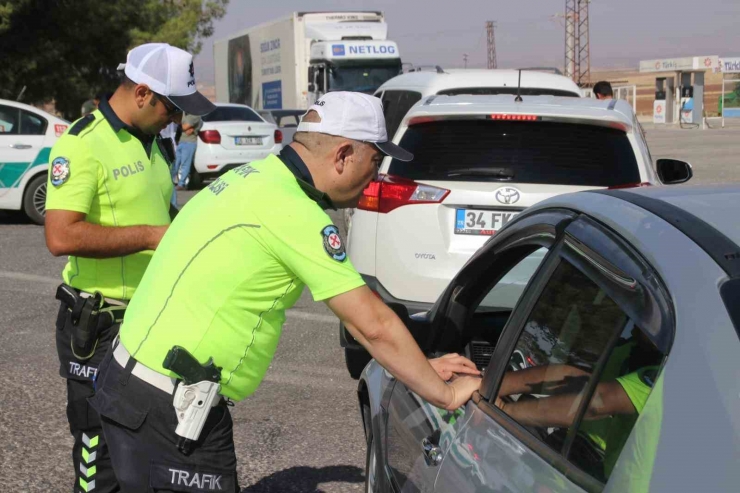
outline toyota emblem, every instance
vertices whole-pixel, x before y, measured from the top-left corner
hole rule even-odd
[[[515,188],[511,187],[502,187],[495,192],[495,196],[496,200],[502,204],[509,205],[517,203],[520,199],[520,191]]]

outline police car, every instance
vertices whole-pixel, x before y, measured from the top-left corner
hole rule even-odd
[[[21,210],[36,224],[44,224],[48,162],[51,148],[57,139],[68,128],[69,122],[29,105],[7,100],[0,99],[0,209]]]
[[[654,168],[643,134],[628,103],[620,100],[602,101],[586,98],[547,96],[523,96],[523,101],[517,102],[514,95],[434,95],[421,100],[404,117],[393,141],[414,154],[414,159],[407,163],[386,158],[381,165],[379,179],[370,184],[353,215],[348,231],[347,251],[352,262],[368,284],[384,301],[403,304],[413,313],[428,310],[462,266],[487,240],[525,209],[545,199],[565,193],[601,188],[623,188],[679,182],[675,170],[690,169],[689,164],[673,160],[658,160]],[[350,374],[356,379],[370,356],[342,326],[339,332]]]

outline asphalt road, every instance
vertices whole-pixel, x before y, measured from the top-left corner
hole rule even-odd
[[[347,376],[337,334],[337,321],[323,304],[314,303],[305,294],[294,309],[290,311],[277,354],[263,384],[252,397],[232,408],[239,469],[239,480],[244,492],[329,492],[362,491],[364,479],[365,446],[355,395],[355,382]],[[30,224],[17,214],[0,212],[0,373],[3,382],[0,392],[0,492],[69,492],[72,484],[71,441],[66,421],[64,381],[58,376],[58,365],[54,343],[54,321],[59,304],[52,298],[65,260],[51,257],[45,247],[42,228]],[[738,127],[709,131],[661,129],[646,124],[647,135],[654,158],[671,157],[688,160],[694,165],[695,177],[691,182],[701,184],[739,182],[740,131]],[[334,213],[335,223],[341,226],[340,214]],[[180,200],[185,201],[192,193],[181,194]]]

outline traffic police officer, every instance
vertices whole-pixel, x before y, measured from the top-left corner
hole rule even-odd
[[[97,413],[88,404],[98,367],[117,331],[128,301],[133,295],[171,219],[170,202],[173,187],[159,132],[172,121],[179,120],[183,110],[198,114],[208,113],[214,106],[196,91],[191,54],[166,44],[146,44],[129,51],[121,85],[109,99],[100,101],[99,109],[75,122],[52,148],[46,207],[46,243],[54,256],[68,255],[69,259],[62,273],[64,282],[56,293],[61,302],[56,333],[61,376],[67,379],[67,417],[74,440],[73,459],[76,474],[74,491],[118,491]]]
[[[224,398],[216,401],[191,452],[181,452],[175,430],[183,413],[173,410],[173,393],[177,391],[175,378],[188,376],[168,371],[163,363],[173,345],[187,349],[200,363],[212,358],[220,370],[220,395],[238,402],[253,393],[265,375],[276,348],[287,310],[296,302],[306,284],[316,301],[325,301],[372,355],[410,388],[435,405],[456,410],[479,386],[479,378],[461,377],[448,385],[437,375],[455,371],[477,375],[474,364],[465,358],[447,358],[430,365],[399,318],[369,290],[348,259],[337,228],[323,209],[356,206],[363,190],[375,176],[383,154],[410,161],[413,155],[388,141],[380,99],[359,93],[333,92],[322,97],[305,115],[292,144],[279,155],[238,167],[217,180],[191,200],[163,239],[126,314],[117,343],[101,365],[97,392],[91,403],[100,412],[116,475],[124,491],[145,491],[148,486],[158,491],[238,491],[231,418]]]

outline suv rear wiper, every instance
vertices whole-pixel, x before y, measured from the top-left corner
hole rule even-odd
[[[515,175],[513,170],[509,168],[481,167],[476,167],[472,168],[461,168],[450,170],[445,173],[446,176],[492,176],[507,179],[513,179]]]

